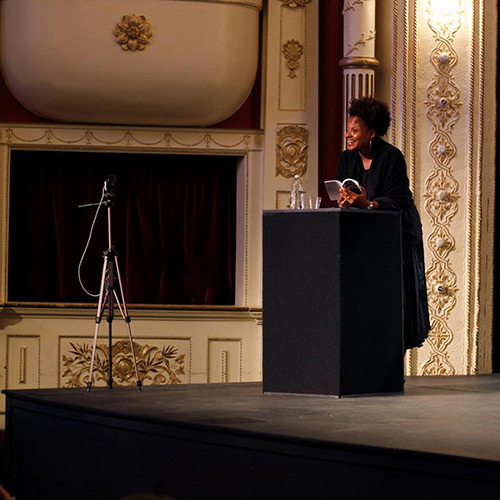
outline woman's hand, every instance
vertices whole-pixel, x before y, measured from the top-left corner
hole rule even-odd
[[[357,194],[350,190],[341,188],[340,191],[340,196],[338,202],[339,207],[344,208],[348,207],[353,206],[360,208],[365,208],[369,206],[369,202],[367,198],[366,191],[362,186],[361,189],[361,194]]]

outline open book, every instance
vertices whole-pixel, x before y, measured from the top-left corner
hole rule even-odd
[[[324,183],[329,196],[332,201],[337,201],[340,196],[340,190],[341,188],[349,190],[357,194],[361,194],[362,190],[360,184],[355,179],[348,178],[343,181],[333,180],[324,181]]]

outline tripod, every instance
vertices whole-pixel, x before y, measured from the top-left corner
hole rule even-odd
[[[113,385],[112,326],[114,315],[114,305],[117,304],[121,314],[127,326],[130,344],[138,390],[142,391],[142,383],[139,377],[130,323],[131,321],[123,295],[123,288],[119,266],[117,252],[112,244],[111,233],[111,209],[114,204],[114,195],[112,191],[116,177],[114,174],[110,174],[105,182],[104,191],[105,191],[103,204],[107,208],[108,230],[108,248],[103,254],[104,259],[97,312],[95,322],[95,329],[91,361],[87,386],[87,392],[91,391],[94,364],[97,342],[99,328],[103,315],[105,309],[107,304],[107,314],[106,319],[108,323],[109,330],[108,334],[109,362],[109,377],[107,383],[109,389],[112,389]],[[115,270],[118,287],[119,294],[115,287]]]

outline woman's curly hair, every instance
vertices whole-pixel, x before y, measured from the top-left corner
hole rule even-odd
[[[363,97],[359,99],[353,99],[348,110],[349,117],[355,116],[363,120],[366,125],[370,130],[374,130],[377,136],[384,136],[388,129],[391,121],[389,109],[387,104],[372,97]]]

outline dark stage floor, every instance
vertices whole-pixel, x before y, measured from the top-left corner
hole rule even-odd
[[[375,491],[383,491],[386,480],[396,488],[410,489],[400,497],[412,498],[430,492],[425,498],[436,498],[451,490],[488,493],[500,489],[500,375],[462,377],[408,377],[404,395],[343,398],[306,396],[264,395],[259,383],[144,387],[142,394],[134,388],[94,388],[90,394],[81,389],[8,391],[8,450],[13,463],[10,480],[12,488],[26,492],[21,498],[32,498],[21,475],[35,481],[42,475],[29,470],[31,461],[26,458],[31,423],[53,425],[54,438],[45,443],[37,436],[35,447],[53,446],[54,453],[63,453],[65,444],[72,442],[82,457],[81,448],[87,442],[99,457],[99,446],[112,447],[115,440],[123,440],[123,431],[133,450],[146,455],[156,446],[164,446],[166,463],[158,470],[176,470],[174,478],[150,479],[142,485],[138,481],[128,487],[156,493],[172,493],[178,498],[258,498],[266,483],[272,492],[290,475],[290,489],[284,492],[294,498],[301,485],[308,489],[330,478],[331,488],[342,488],[342,498],[358,498],[364,492],[363,485],[355,482],[373,481]],[[194,475],[199,470],[220,471],[225,478],[219,491],[197,495],[194,486],[184,487],[179,475],[189,467]],[[181,443],[197,443],[190,451],[180,447],[175,458],[173,441],[179,448]],[[239,485],[244,488],[242,494],[234,495],[228,492]],[[309,480],[292,479],[302,470]],[[74,493],[64,493],[68,498],[80,498],[75,485]],[[115,497],[108,492],[102,498],[117,498],[122,492],[119,487]],[[390,499],[396,496],[391,487],[384,495]],[[204,464],[202,460],[219,461],[220,465]],[[284,457],[293,457],[293,463],[281,463]],[[156,450],[154,455],[157,462],[162,454]],[[209,480],[202,476],[199,485]],[[54,498],[62,498],[51,489]],[[144,436],[155,436],[151,442]],[[112,435],[117,428],[122,434]]]

